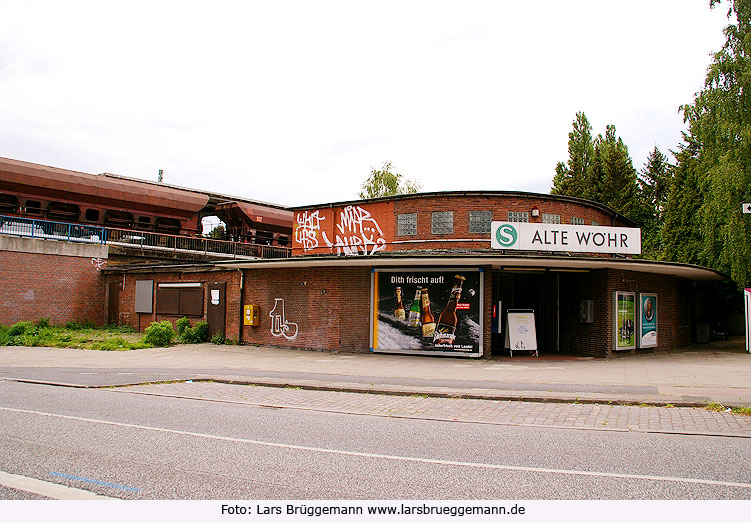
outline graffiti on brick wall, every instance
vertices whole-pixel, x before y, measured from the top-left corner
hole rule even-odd
[[[287,321],[285,315],[284,298],[275,298],[274,308],[269,313],[272,320],[271,333],[273,336],[278,337],[282,336],[289,340],[293,340],[297,338],[298,332],[298,324],[296,323]]]
[[[330,248],[335,249],[337,255],[354,256],[362,254],[369,255],[385,250],[386,240],[380,227],[377,222],[368,211],[359,206],[348,206],[340,211],[339,222],[336,227],[338,231],[333,241],[329,240],[326,234],[322,231],[323,239]]]
[[[91,260],[91,264],[95,266],[97,271],[98,271],[107,263],[107,259],[97,258],[92,258]]]
[[[295,228],[295,239],[302,247],[304,251],[308,251],[314,249],[319,246],[318,235],[318,231],[320,231],[320,222],[326,218],[319,215],[319,211],[309,212],[305,211],[297,214]]]

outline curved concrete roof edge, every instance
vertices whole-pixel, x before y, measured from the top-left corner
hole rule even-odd
[[[302,256],[274,260],[266,259],[220,262],[215,262],[212,266],[236,269],[246,269],[280,267],[328,267],[359,266],[375,268],[399,267],[408,264],[412,266],[423,265],[427,268],[436,267],[455,267],[478,266],[513,272],[543,270],[558,272],[576,272],[600,269],[616,269],[655,274],[669,275],[691,280],[729,280],[729,277],[711,268],[694,265],[640,259],[548,256],[516,256],[472,254],[461,255],[453,254],[429,255],[412,254],[408,255],[384,255],[351,257],[337,256]]]

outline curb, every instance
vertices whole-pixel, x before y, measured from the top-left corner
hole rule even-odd
[[[75,384],[22,378],[2,377],[2,380],[51,386],[86,389],[103,389],[147,385],[178,383],[187,381],[202,382],[211,382],[236,385],[274,387],[278,388],[296,388],[308,390],[401,396],[421,396],[437,398],[487,400],[492,401],[511,401],[543,403],[590,404],[604,404],[609,405],[663,407],[670,404],[674,407],[702,408],[712,401],[666,400],[633,400],[618,398],[613,399],[549,396],[502,394],[483,394],[459,392],[443,392],[419,390],[398,390],[375,387],[338,386],[287,381],[265,380],[261,379],[249,380],[218,378],[187,378],[102,385]],[[735,405],[725,405],[731,407]]]

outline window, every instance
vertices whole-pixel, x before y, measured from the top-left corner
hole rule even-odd
[[[86,209],[85,214],[85,220],[87,221],[94,222],[98,222],[99,220],[100,215],[100,211],[96,209]]]
[[[529,222],[529,212],[508,212],[508,222]]]
[[[189,316],[203,316],[203,283],[159,283],[156,298],[156,310],[157,314]]]
[[[25,204],[25,212],[29,214],[41,214],[41,202],[34,200],[27,200]]]
[[[417,234],[417,213],[410,213],[406,214],[399,214],[397,217],[397,236],[408,236]]]
[[[560,224],[561,222],[561,216],[558,214],[553,214],[543,213],[543,223],[552,224]]]
[[[599,222],[593,220],[592,222],[592,226],[598,226],[600,225]]]
[[[150,228],[151,224],[151,220],[150,217],[144,216],[139,216],[137,219],[137,227],[141,229],[146,229]]]
[[[469,211],[469,233],[480,233],[489,234],[491,229],[492,215],[492,211]]]
[[[584,225],[585,223],[584,218],[572,217],[571,222],[574,225]]]
[[[431,234],[449,234],[453,233],[453,211],[438,211],[436,212],[432,212],[432,217]]]

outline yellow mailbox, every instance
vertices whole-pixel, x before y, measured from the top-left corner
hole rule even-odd
[[[260,305],[244,305],[244,325],[252,326],[256,327],[260,325]]]

